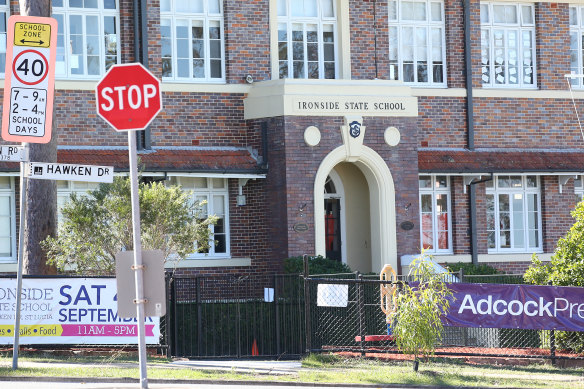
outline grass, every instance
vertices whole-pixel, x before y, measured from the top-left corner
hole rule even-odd
[[[302,361],[303,368],[297,374],[280,376],[254,373],[244,373],[233,370],[222,371],[181,368],[173,368],[168,360],[157,358],[150,358],[148,364],[148,377],[152,379],[183,380],[235,380],[290,381],[339,383],[382,384],[438,385],[456,387],[465,386],[469,387],[562,388],[584,389],[584,368],[560,369],[547,364],[537,364],[521,367],[482,365],[472,365],[446,358],[435,358],[428,362],[421,362],[418,374],[413,372],[411,362],[394,362],[325,355],[310,355]],[[136,358],[124,354],[114,354],[107,356],[58,356],[39,352],[21,353],[18,371],[11,370],[12,357],[10,352],[0,353],[0,376],[10,377],[31,376],[55,377],[140,378]]]

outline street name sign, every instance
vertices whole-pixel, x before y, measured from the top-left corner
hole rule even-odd
[[[30,162],[25,170],[25,176],[34,179],[57,180],[85,181],[89,182],[112,183],[114,175],[114,168],[110,166],[78,165],[52,163]]]
[[[23,146],[0,146],[0,162],[24,162],[28,161],[28,156],[26,150]]]
[[[113,65],[96,86],[96,95],[97,113],[117,131],[144,130],[162,109],[162,101],[160,81],[140,63]]]
[[[1,136],[6,141],[37,143],[47,143],[51,140],[53,108],[54,82],[57,39],[57,23],[56,19],[44,17],[34,17],[14,15],[8,19],[7,32],[6,59],[4,98]]]

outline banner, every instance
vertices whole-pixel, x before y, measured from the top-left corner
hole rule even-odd
[[[117,313],[117,291],[115,278],[23,278],[21,308],[20,344],[134,344],[138,343],[136,319],[128,319],[120,318]],[[16,279],[0,279],[0,344],[13,345],[16,299]],[[159,317],[147,317],[145,323],[146,344],[158,344],[160,336]]]
[[[449,312],[444,321],[445,325],[462,327],[511,328],[546,330],[584,331],[584,288],[523,285],[479,284],[453,283],[448,286],[454,293],[455,300],[451,303]]]

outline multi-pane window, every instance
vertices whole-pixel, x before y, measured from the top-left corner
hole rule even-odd
[[[119,12],[117,7],[116,0],[53,0],[53,17],[57,20],[59,25],[57,39],[56,76],[85,78],[90,77],[98,77],[103,74],[113,65],[119,62]]]
[[[291,78],[334,79],[338,77],[337,54],[337,39],[336,0],[278,0],[278,44],[279,78]]]
[[[58,224],[62,223],[62,215],[61,211],[64,205],[70,200],[70,196],[74,193],[79,196],[83,196],[87,195],[89,191],[97,190],[99,183],[76,181],[69,181],[57,180],[57,202]]]
[[[194,258],[204,256],[209,256],[222,257],[229,256],[230,251],[229,234],[228,191],[227,180],[222,178],[194,177],[171,177],[171,184],[180,185],[185,190],[192,191],[193,195],[192,200],[200,203],[207,202],[203,205],[201,215],[193,215],[203,220],[210,215],[215,215],[218,219],[216,224],[210,227],[212,232],[211,245],[210,249],[206,252],[200,253],[195,253],[190,257]]]
[[[389,78],[393,80],[401,80],[407,83],[417,83],[443,86],[446,82],[444,5],[443,1],[423,0],[390,0],[388,4],[389,14],[389,55],[390,71]]]
[[[486,182],[488,248],[490,252],[506,252],[510,251],[521,252],[527,252],[540,251],[542,247],[541,227],[540,192],[539,177],[530,175],[524,176],[495,176],[494,180]]]
[[[574,6],[569,7],[570,40],[570,49],[571,73],[580,75],[584,73],[583,49],[584,25],[584,6]],[[571,78],[571,82],[574,87],[584,87],[584,79],[579,77]]]
[[[448,177],[440,175],[420,175],[419,180],[420,212],[421,238],[421,243],[422,249],[432,253],[452,253],[451,234],[450,197],[450,186]]]
[[[182,81],[224,81],[224,51],[223,2],[218,0],[161,0],[161,27],[162,73],[164,79]]]
[[[7,24],[7,20],[9,16],[9,8],[7,0],[0,0],[0,74],[4,74],[6,62],[6,57],[7,29],[6,31]]]
[[[536,87],[535,66],[535,20],[533,4],[522,3],[518,4],[506,3],[481,2],[480,10],[481,26],[481,69],[483,85],[497,87]]]
[[[15,220],[14,180],[12,177],[0,176],[0,262],[5,261],[15,261],[15,242],[16,240],[15,235],[16,231]]]

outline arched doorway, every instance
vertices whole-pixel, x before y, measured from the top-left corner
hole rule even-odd
[[[360,268],[354,270],[379,272],[385,263],[391,264],[394,268],[398,268],[397,257],[395,214],[395,191],[392,176],[386,163],[375,151],[365,146],[359,160],[353,163],[346,162],[346,149],[341,145],[323,159],[315,177],[314,190],[315,197],[314,201],[315,249],[316,254],[326,256],[327,252],[326,247],[325,185],[332,172],[340,177],[339,181],[343,182],[345,174],[340,167],[344,166],[359,172],[363,185],[367,188],[366,194],[369,205],[364,212],[368,212],[367,219],[369,230],[369,240],[363,239],[362,243],[370,251],[368,264],[359,264]],[[348,245],[352,237],[343,239],[341,234],[341,247]],[[354,201],[341,207],[348,214],[348,208],[354,206]],[[349,183],[343,183],[345,198]],[[347,224],[341,223],[341,233]],[[347,217],[348,223],[353,224],[353,220]],[[347,258],[348,263],[353,262],[352,258]]]

